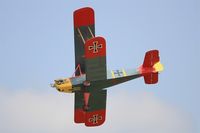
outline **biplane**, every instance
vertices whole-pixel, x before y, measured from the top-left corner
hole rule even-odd
[[[161,62],[160,64],[159,51],[157,50],[151,50],[146,53],[143,64],[135,69],[125,69],[111,70],[107,70],[106,65],[106,42],[104,38],[99,36],[95,36],[95,24],[94,11],[91,7],[86,7],[74,11],[73,18],[74,16],[74,31],[75,53],[75,69],[74,76],[67,78],[59,79],[54,81],[51,87],[55,87],[58,91],[68,93],[75,93],[74,119],[75,123],[83,123],[87,126],[98,126],[103,124],[105,120],[106,116],[106,98],[107,92],[106,88],[131,80],[136,78],[143,77],[146,84],[154,84],[158,82],[158,75],[163,69]]]

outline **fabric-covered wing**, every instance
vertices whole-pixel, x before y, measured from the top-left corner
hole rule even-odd
[[[96,37],[89,40],[85,43],[85,66],[86,80],[88,81],[92,81],[103,80],[107,79],[106,59],[106,42],[104,38],[102,37]]]
[[[89,102],[89,109],[87,110],[83,110],[84,103],[83,92],[76,92],[75,95],[75,112],[74,121],[77,123],[85,123],[86,126],[98,126],[103,124],[105,120],[106,114],[106,100],[107,90],[100,90],[102,91],[97,91],[90,93]]]
[[[79,64],[82,72],[85,73],[85,69],[84,52],[84,45],[87,40],[92,38],[95,37],[95,25],[94,14],[94,10],[92,8],[86,7],[87,8],[82,8],[75,11],[74,14],[74,34],[75,52],[75,67],[76,69]],[[80,72],[78,71],[74,74],[77,76],[81,75],[80,74]]]
[[[106,100],[107,90],[100,90],[102,91],[97,91],[90,94],[89,103],[89,109],[86,114],[85,119],[85,125],[88,126],[98,126],[103,124],[105,120],[106,114]]]
[[[85,111],[83,109],[84,103],[84,99],[83,92],[75,92],[75,102],[74,109],[75,107],[74,112],[74,119],[75,123],[85,123]]]

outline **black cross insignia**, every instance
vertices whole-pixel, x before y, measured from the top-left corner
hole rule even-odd
[[[117,74],[118,76],[122,76],[120,75],[123,74],[121,71],[117,70],[113,73],[116,75]]]
[[[95,116],[94,114],[92,118],[89,118],[89,122],[93,122],[91,123],[96,124],[98,123],[98,120],[102,120],[102,116],[99,116],[97,113]]]
[[[98,41],[94,41],[93,44],[93,46],[89,46],[88,48],[89,50],[93,50],[93,53],[98,53],[98,49],[102,48],[102,44],[98,44]]]

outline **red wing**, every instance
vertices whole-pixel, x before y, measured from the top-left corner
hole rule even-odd
[[[98,110],[91,112],[87,112],[86,114],[85,121],[85,125],[88,126],[98,126],[103,124],[105,120],[106,112],[106,110],[104,109],[100,109],[102,110]]]
[[[85,57],[86,59],[98,57],[105,57],[106,55],[106,42],[104,38],[102,37],[97,37],[93,38],[87,41],[85,45]]]
[[[90,94],[89,103],[88,102],[89,106],[89,110],[86,112],[85,119],[85,125],[88,126],[98,126],[103,124],[105,120],[106,114],[106,99],[107,91],[105,90],[100,90],[102,91],[97,91],[93,92]]]
[[[75,28],[83,26],[94,25],[95,22],[94,17],[94,10],[92,8],[86,7],[84,8],[79,9],[74,12],[74,27],[77,27]]]
[[[74,115],[74,119],[75,123],[85,123],[85,111],[83,109],[84,104],[83,103],[84,99],[83,94],[83,92],[75,92],[75,100]]]
[[[88,106],[88,110],[84,110],[84,99],[83,92],[76,92],[75,95],[75,110],[74,119],[75,123],[85,123],[86,126],[98,126],[103,124],[105,120],[106,114],[106,99],[107,91],[105,90],[100,90],[102,91],[97,91],[90,93],[89,101]]]
[[[85,66],[84,49],[84,45],[86,41],[94,37],[95,37],[95,25],[94,10],[92,8],[86,7],[87,8],[82,8],[75,11],[74,14],[74,31],[75,55],[75,70],[79,64],[80,65],[82,74],[83,73],[85,73]],[[76,71],[75,75],[78,76],[81,74],[79,71]]]

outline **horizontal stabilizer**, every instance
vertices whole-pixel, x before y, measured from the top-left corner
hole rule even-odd
[[[158,81],[158,72],[156,73],[152,73],[145,75],[144,76],[144,80],[146,84],[156,84]]]
[[[158,82],[158,72],[162,71],[164,69],[162,64],[160,62],[159,51],[157,50],[152,50],[147,52],[146,53],[144,59],[143,65],[139,67],[139,71],[142,76],[144,76],[145,83],[148,84],[154,84]]]
[[[157,50],[153,50],[146,52],[143,64],[144,69],[146,67],[153,67],[154,64],[158,62],[159,62],[160,58],[159,60],[159,51]]]

